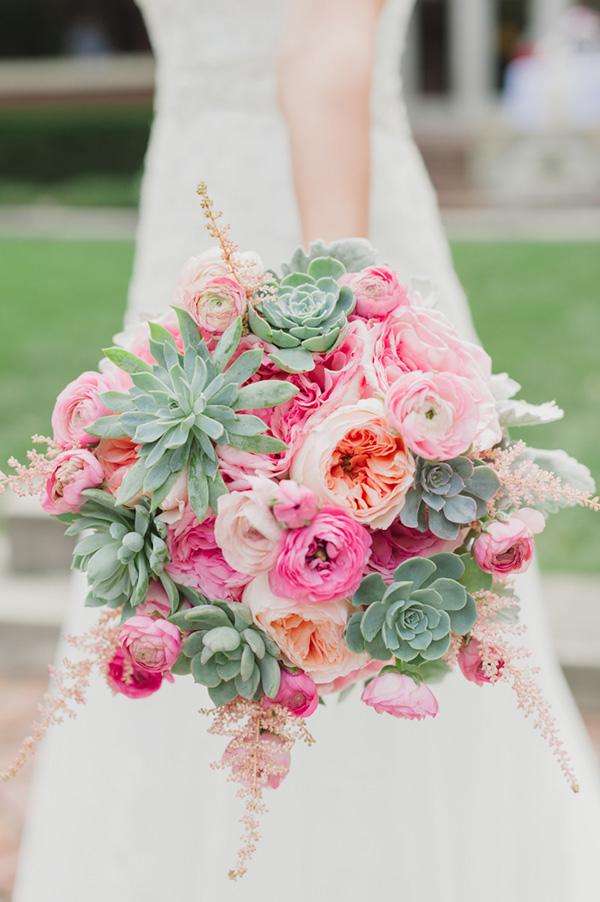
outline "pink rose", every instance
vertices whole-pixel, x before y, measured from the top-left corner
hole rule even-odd
[[[414,478],[415,464],[401,437],[392,430],[385,418],[385,411],[381,402],[375,399],[367,399],[339,409],[310,429],[292,463],[291,476],[294,480],[311,488],[321,503],[344,509],[357,521],[372,528],[387,528],[399,514]]]
[[[122,694],[130,698],[143,698],[151,695],[160,689],[163,679],[163,674],[159,672],[152,672],[135,667],[130,658],[120,647],[115,653],[107,668],[106,678],[109,685],[116,693]]]
[[[449,460],[466,452],[474,442],[479,430],[479,409],[474,397],[472,384],[469,380],[451,373],[430,373],[412,372],[401,376],[392,384],[386,396],[386,406],[390,422],[398,430],[413,453],[430,460]]]
[[[291,757],[288,743],[280,736],[265,731],[259,738],[259,764],[256,768],[256,748],[255,743],[248,739],[233,738],[222,755],[221,764],[230,769],[233,780],[245,786],[252,786],[256,778],[260,786],[276,789],[288,774],[291,762]]]
[[[458,662],[461,670],[466,679],[478,685],[488,684],[497,682],[500,678],[505,665],[504,661],[492,648],[487,656],[489,660],[484,663],[481,644],[477,639],[471,638],[467,643],[463,645],[458,655]]]
[[[406,560],[416,556],[427,557],[440,552],[453,550],[456,545],[440,539],[428,531],[423,532],[402,525],[399,520],[395,520],[387,530],[377,530],[372,533],[372,552],[368,564],[368,571],[377,572],[388,582],[392,581],[395,569]]]
[[[125,621],[119,633],[119,642],[124,652],[128,654],[135,668],[148,673],[159,673],[163,674],[168,673],[179,656],[182,643],[180,631],[175,625],[162,618],[155,618],[142,614],[137,614]]]
[[[345,676],[338,678],[330,682],[319,685],[319,694],[322,695],[338,693],[360,681],[368,679],[378,674],[385,665],[384,661],[372,660],[363,666],[351,672]]]
[[[282,537],[276,562],[269,574],[270,587],[276,595],[305,602],[323,602],[351,596],[358,588],[371,550],[371,539],[368,530],[355,521],[349,514],[339,508],[323,507],[308,526],[287,531]]]
[[[84,490],[98,486],[104,481],[104,475],[102,467],[91,452],[81,449],[65,450],[54,458],[52,471],[45,484],[42,505],[43,509],[53,515],[79,511],[86,499],[82,495]]]
[[[210,599],[238,601],[249,577],[233,569],[226,561],[215,537],[215,518],[208,518],[200,524],[189,508],[179,520],[168,528],[167,543],[171,561],[166,568],[171,577],[177,582],[197,589]]]
[[[298,717],[307,717],[313,714],[318,707],[319,697],[316,685],[309,675],[300,671],[292,672],[282,668],[280,687],[276,698],[271,700],[264,696],[263,703],[268,707],[277,704],[287,708],[293,714]]]
[[[425,683],[418,684],[409,676],[388,671],[370,681],[364,689],[361,697],[363,702],[373,708],[379,713],[389,713],[396,717],[421,720],[427,717],[435,717],[438,712],[438,701]]]
[[[225,559],[231,567],[244,574],[253,575],[271,567],[276,559],[281,529],[272,512],[272,506],[277,498],[277,484],[262,477],[250,477],[251,490],[243,492],[231,492],[219,498],[218,513],[215,524],[215,536]]]
[[[367,663],[367,655],[350,652],[346,644],[344,635],[350,607],[348,602],[339,600],[322,603],[303,603],[276,596],[270,588],[267,574],[261,573],[245,588],[243,600],[251,609],[255,623],[272,637],[290,663],[309,674],[317,684],[326,683],[349,674]]]
[[[167,617],[170,612],[170,605],[167,594],[160,582],[154,580],[150,582],[145,601],[136,607],[136,614],[149,616],[156,615],[163,617]]]
[[[114,439],[102,439],[99,443],[94,452],[103,469],[107,489],[113,494],[117,492],[125,476],[129,470],[138,460],[138,446],[128,437]]]
[[[97,444],[99,439],[85,431],[99,418],[111,413],[102,403],[99,397],[107,388],[105,377],[99,373],[90,371],[82,374],[66,386],[58,396],[51,418],[54,439],[62,448],[70,448],[76,446],[87,446]]]
[[[369,267],[357,273],[347,273],[340,279],[340,283],[351,287],[357,300],[353,315],[365,320],[384,320],[395,308],[411,305],[407,289],[399,283],[396,275],[389,267],[382,266],[378,267]]]
[[[290,480],[283,480],[277,486],[277,500],[273,507],[273,513],[277,521],[283,526],[289,529],[295,529],[308,525],[316,515],[318,507],[314,494],[308,489]]]
[[[539,512],[528,508],[524,508],[510,516],[507,522],[497,520],[490,523],[475,541],[473,547],[473,555],[479,567],[483,570],[501,578],[511,573],[520,573],[528,568],[534,553],[534,535],[543,531],[545,524],[544,516]]]

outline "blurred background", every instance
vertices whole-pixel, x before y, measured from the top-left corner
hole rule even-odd
[[[397,73],[404,81],[415,135],[438,192],[458,271],[467,291],[480,335],[499,371],[507,370],[521,383],[528,401],[555,399],[568,412],[565,421],[539,429],[529,439],[542,447],[566,447],[600,477],[600,368],[597,363],[600,334],[600,1],[574,5],[562,0],[418,0],[407,53]],[[141,16],[130,0],[0,0],[0,466],[11,455],[24,456],[32,433],[49,433],[48,415],[58,391],[79,372],[95,366],[99,350],[120,327],[131,268],[140,176],[152,118],[153,60]],[[33,506],[3,498],[0,514],[0,760],[6,760],[27,728],[44,683],[67,597],[69,549],[60,529]],[[600,524],[589,514],[573,510],[550,524],[539,542],[547,602],[558,653],[594,739],[600,749]],[[19,782],[0,789],[0,901],[9,900],[29,772]]]

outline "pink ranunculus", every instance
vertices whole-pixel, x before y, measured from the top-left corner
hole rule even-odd
[[[134,666],[129,655],[124,652],[122,648],[118,648],[108,665],[106,676],[108,684],[115,692],[134,699],[147,697],[160,690],[163,680],[163,674],[159,672],[152,672],[140,669]]]
[[[180,631],[176,626],[163,618],[155,618],[142,614],[137,614],[124,622],[119,634],[119,642],[122,648],[129,656],[135,668],[148,673],[168,673],[180,654],[182,642]]]
[[[287,531],[282,537],[276,562],[269,574],[270,587],[276,595],[305,602],[323,602],[351,596],[358,588],[371,550],[371,538],[368,530],[340,508],[323,507],[308,526]]]
[[[318,505],[313,492],[305,487],[299,485],[291,480],[283,480],[277,486],[277,500],[273,507],[273,513],[277,521],[288,529],[295,529],[306,526],[313,520],[318,510]]]
[[[202,334],[209,338],[221,335],[236,318],[244,315],[247,308],[247,303],[245,291],[242,285],[232,278],[227,276],[222,276],[207,281],[185,296],[183,306],[194,320],[200,329]]]
[[[458,663],[462,672],[466,679],[478,685],[494,683],[500,679],[506,662],[491,648],[489,656],[489,660],[484,663],[481,644],[477,639],[471,638],[467,643],[463,645],[458,655]]]
[[[391,386],[386,396],[386,407],[390,422],[398,430],[413,453],[429,460],[448,460],[465,453],[475,441],[479,431],[479,409],[470,380],[452,373],[412,372],[400,376]]]
[[[361,696],[363,702],[373,708],[379,713],[389,713],[396,717],[421,720],[427,717],[435,717],[438,712],[438,702],[428,686],[423,683],[419,684],[407,675],[389,671],[376,677],[367,684]]]
[[[167,566],[167,572],[176,582],[195,588],[211,599],[239,601],[243,588],[249,580],[248,576],[233,569],[226,561],[215,537],[215,519],[211,517],[199,523],[190,508],[180,519],[168,528],[167,543],[171,561]]]
[[[276,596],[270,588],[267,573],[260,573],[244,590],[243,601],[250,607],[255,623],[274,640],[290,663],[309,674],[317,684],[328,683],[340,677],[345,676],[367,663],[367,655],[350,652],[343,637],[350,610],[349,602],[342,600],[319,603],[304,603]]]
[[[168,597],[163,587],[160,582],[154,580],[150,582],[146,596],[145,601],[136,607],[136,614],[149,616],[156,615],[163,617],[167,617],[170,613],[170,605]]]
[[[97,487],[104,481],[104,475],[102,467],[93,454],[83,449],[73,449],[61,452],[53,459],[53,468],[45,484],[42,505],[43,509],[53,515],[79,511],[86,499],[81,493],[86,489]]]
[[[316,685],[309,675],[301,671],[292,672],[282,668],[280,687],[276,698],[271,700],[264,696],[263,702],[267,707],[277,704],[286,708],[297,717],[307,717],[313,714],[318,707],[319,695]]]
[[[534,535],[543,531],[545,524],[544,516],[536,510],[523,508],[510,516],[507,521],[496,520],[489,524],[475,541],[473,547],[473,555],[479,567],[483,570],[501,578],[513,573],[520,573],[527,569],[532,559],[534,551]]]
[[[230,769],[231,775],[234,781],[245,786],[252,786],[256,778],[261,786],[276,789],[288,774],[291,762],[289,746],[284,738],[268,732],[263,732],[259,738],[259,765],[256,769],[256,746],[250,739],[242,739],[234,738],[228,745],[223,753],[221,761],[222,765]]]
[[[385,662],[377,660],[372,660],[363,666],[351,672],[345,676],[337,678],[329,683],[319,684],[319,694],[322,695],[339,693],[358,682],[368,679],[377,675],[385,665]]]
[[[228,564],[236,570],[250,576],[270,568],[276,559],[278,551],[278,545],[282,530],[272,511],[273,504],[277,498],[277,484],[263,477],[250,477],[251,490],[242,492],[231,492],[219,498],[217,517],[215,523],[215,537]]]
[[[372,528],[387,528],[398,515],[404,504],[407,493],[413,482],[415,463],[403,440],[386,421],[383,404],[375,399],[366,399],[338,409],[309,430],[292,463],[291,478],[312,489],[321,503],[345,509],[356,521]]]
[[[224,259],[221,249],[215,247],[188,259],[181,270],[175,297],[175,303],[184,307],[199,289],[214,279],[233,276],[230,266]],[[252,287],[260,282],[264,273],[264,266],[259,256],[254,252],[234,252],[233,261],[237,276],[243,284]]]
[[[115,439],[102,439],[94,450],[95,455],[102,466],[107,489],[113,494],[117,492],[126,474],[137,461],[139,446],[127,437]]]
[[[444,541],[428,531],[422,532],[403,525],[397,518],[386,530],[377,530],[372,533],[372,553],[367,565],[369,571],[380,573],[386,582],[392,581],[395,569],[405,561],[413,557],[427,557],[443,551],[451,551],[461,543],[462,537],[457,543]]]
[[[346,273],[340,280],[340,284],[345,284],[352,288],[357,302],[352,317],[358,317],[367,321],[374,320],[384,320],[396,308],[411,305],[407,289],[399,282],[396,274],[386,266],[367,268],[355,273]]]
[[[111,414],[101,401],[99,395],[108,389],[104,375],[97,372],[89,371],[83,373],[64,388],[57,398],[51,419],[54,439],[61,448],[71,448],[75,446],[90,446],[98,443],[99,439],[86,431],[86,427],[91,426],[98,418]]]

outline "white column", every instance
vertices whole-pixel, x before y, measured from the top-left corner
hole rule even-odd
[[[546,35],[555,25],[561,13],[571,5],[571,0],[530,0],[531,10],[529,19],[530,25],[529,31],[533,39],[538,39]]]
[[[454,105],[459,116],[467,120],[477,119],[489,107],[493,92],[493,75],[497,25],[496,16],[496,4],[491,0],[452,0],[448,4],[450,45],[450,62],[451,88]]]

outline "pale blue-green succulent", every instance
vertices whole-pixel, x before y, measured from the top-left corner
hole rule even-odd
[[[251,700],[266,696],[272,699],[276,697],[280,686],[281,672],[279,661],[280,653],[277,644],[254,624],[249,608],[242,603],[230,603],[222,601],[208,602],[200,596],[195,597],[196,606],[172,616],[170,620],[188,634],[183,643],[182,654],[183,660],[178,662],[176,672],[191,672],[195,681],[207,687],[212,701],[217,705],[224,705],[238,696]]]
[[[334,347],[342,335],[355,304],[353,292],[349,287],[339,285],[337,281],[346,271],[344,265],[333,258],[321,257],[313,260],[308,264],[307,271],[291,273],[282,279],[275,290],[265,292],[249,310],[248,324],[252,332],[277,348],[270,355],[270,359],[283,370],[289,372],[304,372],[314,369],[313,354],[327,351]]]
[[[150,365],[124,349],[116,347],[104,351],[110,360],[131,375],[133,386],[128,392],[107,392],[101,396],[103,403],[116,414],[98,419],[87,431],[99,437],[129,437],[140,445],[139,460],[127,474],[118,491],[117,498],[120,503],[128,502],[142,492],[151,496],[153,510],[159,506],[182,471],[187,469],[189,502],[198,520],[203,521],[209,508],[216,509],[218,497],[227,491],[219,471],[215,445],[222,444],[252,452],[275,453],[286,449],[283,442],[264,434],[267,427],[261,418],[238,411],[271,407],[287,401],[296,394],[298,388],[283,380],[263,380],[244,385],[259,369],[263,356],[261,348],[245,351],[229,366],[242,336],[242,321],[238,318],[223,334],[215,350],[210,353],[193,320],[184,310],[176,309],[184,344],[184,355],[180,354],[172,335],[160,325],[150,322],[150,350],[157,363]]]
[[[353,599],[353,604],[362,609],[350,617],[346,630],[346,641],[350,649],[359,653],[366,652],[373,658],[386,661],[393,657],[403,662],[433,661],[442,657],[449,649],[451,632],[466,636],[476,620],[476,606],[473,598],[459,581],[464,576],[465,568],[461,558],[455,554],[441,553],[428,558],[416,557],[405,562],[396,569],[393,581],[388,587],[379,574],[371,574],[364,578]]]
[[[298,247],[294,253],[289,263],[282,264],[281,269],[284,276],[294,273],[306,273],[311,262],[318,258],[325,257],[332,258],[342,264],[346,272],[358,272],[377,263],[377,252],[366,238],[345,238],[329,243],[318,240],[311,243],[307,253],[302,247]]]

